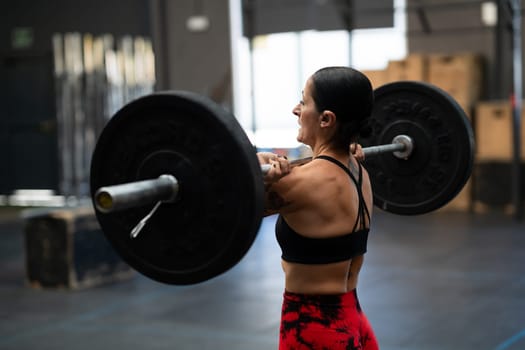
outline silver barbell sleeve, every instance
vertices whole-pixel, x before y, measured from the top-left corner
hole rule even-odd
[[[132,182],[118,185],[100,187],[96,192],[94,198],[95,205],[98,210],[104,213],[116,211],[160,201],[165,202],[170,201],[175,199],[178,193],[179,185],[177,180],[173,175],[164,174],[155,179]]]

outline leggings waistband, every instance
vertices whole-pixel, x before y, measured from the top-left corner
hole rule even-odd
[[[306,294],[290,292],[285,290],[284,295],[283,293],[284,302],[291,303],[296,303],[318,305],[330,305],[347,306],[351,306],[358,305],[358,301],[357,296],[356,289],[354,289],[345,293],[337,294]]]

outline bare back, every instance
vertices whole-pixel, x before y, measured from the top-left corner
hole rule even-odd
[[[327,238],[344,235],[352,232],[358,219],[359,198],[357,189],[354,183],[344,171],[335,164],[322,159],[316,159],[311,162],[302,166],[294,168],[290,173],[272,186],[271,191],[275,191],[282,204],[278,211],[293,230],[309,238]],[[286,276],[286,290],[299,293],[320,294],[343,293],[356,287],[359,270],[363,262],[363,255],[355,257],[351,260],[326,264],[301,264],[282,261],[283,268]],[[372,193],[368,173],[363,168],[362,173],[362,189],[364,200],[370,213],[372,206]],[[358,179],[358,162],[352,157],[350,171]],[[338,158],[344,164],[349,164],[349,158]],[[368,227],[370,222],[364,222],[363,226]],[[361,227],[360,221],[357,226]]]

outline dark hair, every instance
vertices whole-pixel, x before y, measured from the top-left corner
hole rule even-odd
[[[369,124],[369,120],[372,110],[374,98],[372,85],[367,77],[362,73],[352,68],[346,67],[326,67],[315,72],[312,76],[313,87],[312,96],[318,111],[330,110],[336,115],[338,127],[333,139],[331,140],[335,147],[339,149],[348,149],[350,143],[357,141],[358,136],[367,137],[371,131]]]

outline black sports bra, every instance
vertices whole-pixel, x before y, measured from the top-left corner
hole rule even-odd
[[[280,214],[277,220],[275,230],[277,239],[282,251],[282,259],[288,262],[307,264],[323,264],[344,261],[365,253],[367,249],[367,243],[369,228],[365,226],[365,213],[370,223],[370,216],[364,200],[361,187],[362,183],[362,167],[359,163],[359,176],[357,181],[348,169],[340,161],[328,156],[319,156],[315,159],[324,159],[333,162],[345,171],[356,185],[359,199],[358,215],[352,232],[339,236],[327,238],[310,238],[295,232]],[[360,228],[356,232],[357,224],[361,222]]]

